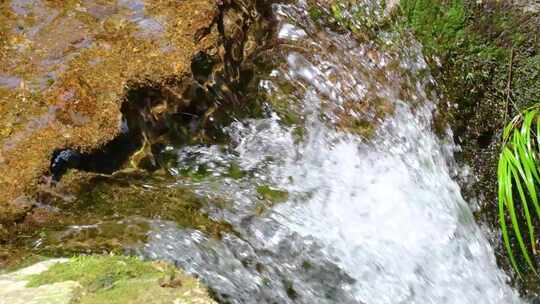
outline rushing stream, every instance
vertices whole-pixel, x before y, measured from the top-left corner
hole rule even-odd
[[[437,99],[428,88],[434,84],[421,54],[421,48],[411,39],[402,39],[396,34],[380,32],[380,42],[359,43],[348,34],[340,34],[319,27],[310,21],[304,2],[294,5],[275,5],[275,13],[279,23],[277,37],[281,46],[273,53],[275,68],[259,81],[259,89],[272,98],[283,101],[302,118],[292,124],[283,122],[269,105],[267,118],[239,120],[228,127],[227,132],[232,140],[231,147],[202,146],[168,150],[177,160],[169,172],[179,175],[178,185],[192,187],[198,194],[222,200],[223,204],[207,206],[206,211],[212,218],[229,222],[235,231],[218,239],[209,237],[196,230],[182,229],[171,222],[155,222],[148,244],[140,252],[147,257],[171,260],[202,279],[224,303],[364,303],[368,304],[427,303],[443,304],[520,303],[517,293],[507,285],[508,278],[496,265],[493,249],[475,222],[468,205],[461,196],[459,186],[453,179],[460,171],[452,159],[454,149],[450,134],[436,137],[432,125]],[[368,137],[347,130],[345,117],[370,121],[376,128]],[[203,166],[212,173],[210,177],[200,180],[181,179],[179,172],[189,166]],[[234,163],[245,174],[235,179],[225,173]],[[262,188],[280,196],[280,202],[272,202],[260,194]],[[364,102],[384,104],[367,106],[361,111],[356,111],[347,105]]]

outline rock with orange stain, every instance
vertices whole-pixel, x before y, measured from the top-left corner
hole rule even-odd
[[[216,54],[220,43],[216,21],[220,10],[213,0],[157,1],[144,0],[108,1],[64,1],[46,0],[12,1],[0,2],[0,148],[0,224],[11,222],[23,216],[31,207],[38,180],[48,169],[54,149],[72,147],[84,152],[98,148],[112,139],[120,132],[121,120],[120,108],[128,87],[150,84],[162,84],[173,79],[178,83],[191,77],[191,58],[199,52]]]

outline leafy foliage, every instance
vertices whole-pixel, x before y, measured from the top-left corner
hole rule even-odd
[[[515,238],[520,252],[528,267],[536,274],[530,252],[536,254],[537,250],[536,245],[535,220],[540,219],[539,191],[540,181],[540,104],[525,110],[513,119],[505,128],[503,134],[503,146],[498,165],[498,177],[499,221],[502,233],[504,245],[508,253],[512,265],[516,271],[520,273],[511,242],[511,235]],[[527,233],[525,236],[520,226],[524,221]],[[510,225],[506,224],[509,218]]]

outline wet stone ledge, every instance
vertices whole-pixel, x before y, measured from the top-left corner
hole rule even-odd
[[[213,116],[219,115],[219,107],[238,107],[243,101],[236,92],[248,83],[253,72],[249,62],[268,36],[265,10],[269,4],[261,4],[255,1],[223,1],[201,0],[171,1],[64,1],[44,0],[22,1],[13,0],[0,3],[0,114],[0,187],[2,193],[0,203],[0,242],[6,235],[6,227],[14,223],[21,223],[36,203],[36,193],[60,181],[63,174],[71,169],[108,174],[129,166],[152,163],[152,151],[158,149],[161,140],[181,129],[204,138],[211,137]]]

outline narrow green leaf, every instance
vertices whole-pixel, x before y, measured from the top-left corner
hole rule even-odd
[[[540,218],[540,206],[538,203],[538,199],[536,189],[536,185],[533,176],[537,177],[538,176],[536,165],[536,162],[532,159],[532,155],[531,151],[527,151],[523,141],[518,140],[518,141],[513,143],[515,148],[518,152],[523,163],[522,165],[516,160],[518,166],[522,167],[523,173],[522,177],[527,188],[530,198],[533,203],[538,218]],[[516,139],[521,139],[521,137],[517,135]],[[540,180],[537,178],[537,183],[538,181],[540,184]]]
[[[511,169],[511,172],[513,176],[516,183],[516,186],[518,190],[519,196],[521,200],[522,205],[524,212],[524,214],[528,229],[529,233],[529,238],[531,242],[531,248],[534,254],[536,251],[535,244],[534,240],[536,239],[535,237],[534,228],[532,222],[526,197],[521,184],[520,180],[515,171]]]
[[[536,130],[536,144],[537,142],[538,153],[540,153],[540,114],[537,118],[536,125],[537,129]]]
[[[510,135],[510,132],[513,130],[514,126],[512,122],[511,122],[504,128],[503,133],[503,142],[506,142],[508,139]]]
[[[538,112],[537,110],[531,110],[524,113],[524,117],[521,129],[521,133],[523,137],[528,138],[530,138],[531,129],[532,123]]]
[[[527,264],[536,275],[536,271],[534,268],[533,264],[526,247],[522,236],[517,217],[515,210],[512,194],[512,182],[505,182],[506,191],[505,189],[506,200],[505,201],[509,210],[509,213],[513,229],[520,249],[524,257]],[[511,170],[509,166],[506,170]],[[505,174],[509,175],[510,171]]]
[[[501,154],[498,165],[498,173],[499,189],[498,196],[499,218],[499,222],[503,239],[504,246],[508,254],[512,266],[521,279],[521,273],[517,265],[515,257],[512,249],[510,244],[510,240],[506,223],[505,214],[506,197],[505,190],[506,188],[504,183],[508,181],[507,180],[505,174],[506,170],[507,162],[506,158]]]

